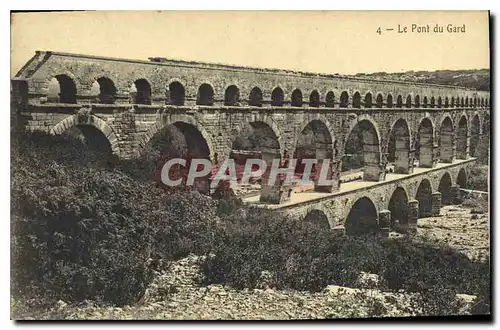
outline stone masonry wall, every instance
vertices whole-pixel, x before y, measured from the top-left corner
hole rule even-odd
[[[370,199],[376,207],[378,213],[389,208],[389,201],[395,190],[399,187],[403,188],[409,200],[415,199],[418,187],[422,180],[429,180],[432,188],[432,193],[438,192],[439,183],[441,179],[446,173],[450,174],[454,184],[455,184],[460,169],[465,169],[467,175],[472,167],[475,166],[475,162],[472,161],[448,167],[434,170],[423,175],[410,175],[396,181],[385,182],[353,191],[349,191],[344,194],[337,194],[326,197],[320,200],[315,200],[285,207],[280,207],[278,211],[291,216],[303,218],[310,212],[316,210],[322,212],[328,219],[331,228],[345,225],[345,221],[352,207],[356,201],[364,197]]]

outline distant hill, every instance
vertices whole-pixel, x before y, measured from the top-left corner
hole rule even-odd
[[[490,89],[490,69],[476,69],[474,70],[449,70],[427,71],[410,71],[399,73],[393,73],[379,72],[367,74],[361,73],[356,74],[354,77],[387,80],[401,80],[414,82],[438,84],[446,85],[461,86],[478,90],[489,91]]]

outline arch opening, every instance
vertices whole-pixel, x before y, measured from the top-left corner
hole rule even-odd
[[[291,105],[297,107],[301,107],[302,105],[303,100],[302,97],[302,93],[299,89],[295,89],[292,93],[292,96]]]
[[[453,197],[451,193],[452,180],[450,175],[447,171],[442,177],[439,184],[438,190],[441,194],[441,199],[442,205],[449,205],[453,204]]]
[[[182,106],[184,105],[185,99],[185,89],[183,85],[181,83],[177,82],[173,82],[169,84],[168,90],[169,102],[171,105]]]
[[[472,157],[476,157],[476,152],[479,142],[480,124],[479,117],[477,114],[473,117],[471,125],[470,147],[470,154]]]
[[[380,177],[380,143],[377,130],[372,122],[366,119],[357,122],[351,131],[346,141],[345,146],[344,155],[342,163],[342,171],[356,172],[362,172],[363,180],[372,181],[378,181]]]
[[[335,105],[335,100],[334,93],[331,91],[327,93],[325,100],[325,106],[328,107],[332,107],[332,109]]]
[[[361,96],[359,92],[355,92],[353,95],[352,106],[354,108],[360,108],[361,106]]]
[[[376,107],[378,108],[382,108],[383,106],[383,98],[382,94],[378,94],[376,100]]]
[[[251,122],[244,126],[240,133],[237,136],[232,143],[232,153],[237,155],[241,151],[248,151],[259,155],[263,149],[272,150],[279,154],[280,152],[280,147],[278,138],[271,127],[267,123],[260,121],[254,121],[256,122]]]
[[[364,107],[367,108],[371,108],[372,106],[372,95],[371,93],[367,93],[365,96],[364,101]]]
[[[489,139],[490,131],[490,115],[487,113],[484,118],[483,121],[483,125],[482,125],[483,130],[482,131],[484,136],[487,136]]]
[[[210,159],[210,149],[208,143],[198,128],[191,124],[182,121],[178,121],[165,126],[154,135],[149,141],[145,149],[148,149],[157,153],[159,158],[165,157],[172,158],[183,158],[187,160],[194,158],[201,158]]]
[[[388,209],[391,213],[391,228],[395,228],[397,223],[401,225],[408,225],[409,222],[408,219],[409,212],[408,197],[405,191],[402,187],[397,187],[394,191],[390,198],[389,203]]]
[[[433,108],[435,107],[435,102],[436,104],[435,98],[433,95],[430,100],[430,107]]]
[[[431,185],[428,179],[423,179],[420,184],[417,191],[416,198],[419,203],[419,218],[429,217],[431,215],[432,207],[432,190]]]
[[[420,96],[418,95],[415,96],[415,102],[414,100],[415,104],[415,107],[419,108],[420,106]]]
[[[346,220],[346,234],[349,235],[354,236],[370,234],[375,234],[379,232],[378,223],[378,217],[377,210],[374,204],[370,199],[366,197],[362,197],[356,201],[350,210]]]
[[[273,89],[271,97],[272,102],[271,105],[274,106],[283,106],[284,100],[284,93],[282,89],[278,87],[274,88],[276,89]]]
[[[479,163],[485,164],[489,163],[490,141],[490,117],[487,112],[482,119],[482,125],[481,123],[482,131],[482,135],[481,135],[474,151],[474,155],[473,156],[477,158]],[[472,145],[472,138],[471,140],[471,147]]]
[[[203,105],[212,106],[214,102],[214,91],[212,87],[208,84],[205,83],[201,85],[200,86],[198,90],[196,104],[199,105]]]
[[[344,90],[341,94],[340,99],[340,107],[348,107],[349,101],[349,96],[347,92],[345,91]]]
[[[294,153],[293,158],[297,160],[295,172],[299,177],[304,173],[305,165],[301,163],[303,159],[331,159],[333,155],[338,152],[332,147],[333,139],[325,123],[319,120],[311,120],[299,134]],[[318,173],[314,163],[311,172],[311,177],[315,177]]]
[[[423,101],[423,108],[427,108],[428,106],[428,100],[427,96],[424,96]]]
[[[28,104],[29,98],[29,87],[27,81],[21,80],[17,80],[19,81],[11,81],[11,104],[13,104],[17,107],[17,111],[18,111],[23,108],[24,105]]]
[[[456,149],[457,159],[467,159],[467,155],[468,133],[468,128],[467,119],[464,114],[460,119],[458,126],[456,139],[457,143]]]
[[[412,106],[412,102],[411,95],[408,95],[406,99],[406,100],[405,104],[406,108],[411,108]]]
[[[311,92],[309,100],[309,106],[314,107],[319,107],[320,105],[320,96],[318,92],[318,91],[315,90]]]
[[[303,221],[308,223],[312,225],[313,227],[318,229],[321,230],[328,230],[330,229],[330,225],[328,219],[328,218],[324,212],[320,210],[315,209],[308,212],[306,216],[304,217]]]
[[[192,124],[181,121],[176,121],[165,126],[157,132],[148,142],[143,149],[141,153],[146,154],[158,160],[160,164],[168,159],[175,158],[182,158],[186,160],[186,166],[175,165],[171,171],[176,171],[180,174],[185,177],[193,159],[206,159],[211,160],[210,153],[210,146],[200,130]],[[199,192],[206,194],[210,194],[209,175],[195,179],[194,186]]]
[[[77,91],[75,82],[69,76],[65,75],[57,75],[49,82],[48,89],[47,98],[49,102],[60,103],[64,103],[75,104]]]
[[[393,106],[393,96],[390,94],[389,93],[387,97],[386,104],[387,108],[392,108]]]
[[[150,105],[152,100],[151,99],[151,87],[149,83],[146,79],[139,79],[135,81],[131,87],[130,92],[132,98],[132,102],[135,104],[139,104]]]
[[[259,87],[254,87],[251,91],[249,97],[249,104],[250,106],[254,106],[261,107],[263,98],[262,92]]]
[[[269,125],[262,121],[253,121],[245,124],[231,143],[231,150],[229,154],[229,158],[234,160],[237,179],[238,181],[242,179],[247,159],[263,159],[263,153],[267,153],[274,154],[274,157],[281,157],[280,148],[280,144],[277,136]],[[261,179],[251,179],[251,183],[262,184]],[[249,187],[249,190],[260,191],[260,187]],[[234,192],[237,195],[248,192],[238,190]]]
[[[238,87],[234,85],[230,85],[232,86],[227,87],[225,92],[224,105],[227,106],[236,106],[240,103],[239,102],[240,95]]]
[[[93,84],[91,90],[91,94],[96,96],[95,101],[102,104],[112,104],[115,102],[117,90],[112,80],[105,77],[101,77],[96,80]]]
[[[461,187],[459,188],[467,189],[467,176],[465,171],[464,168],[461,168],[458,173],[456,183]]]
[[[75,140],[80,142],[88,149],[100,155],[108,157],[112,155],[113,151],[110,143],[102,131],[91,125],[85,124],[78,124],[73,126],[62,132],[62,135],[67,136],[72,140]]]
[[[397,96],[396,107],[398,108],[402,108],[403,104],[402,96],[400,95]]]
[[[441,162],[448,163],[452,163],[454,159],[453,149],[454,139],[454,134],[453,125],[450,117],[446,117],[441,124],[439,135],[438,147],[439,151],[439,157]]]
[[[408,174],[410,167],[410,133],[408,125],[405,119],[398,119],[394,124],[391,130],[389,136],[388,145],[387,152],[388,150],[387,159],[388,162],[394,164],[394,172],[399,173]]]
[[[434,136],[434,130],[432,122],[429,118],[424,118],[420,123],[416,139],[415,156],[418,161],[418,167],[432,167],[434,162],[433,158]]]

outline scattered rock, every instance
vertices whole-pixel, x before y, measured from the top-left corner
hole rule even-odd
[[[175,302],[171,302],[166,305],[166,306],[170,308],[177,308],[179,305],[179,303]]]
[[[467,303],[470,304],[474,302],[477,298],[477,296],[476,295],[460,294],[456,294],[456,296],[455,296],[458,302],[459,301],[463,303]]]
[[[208,292],[213,293],[219,292],[224,290],[223,286],[219,284],[212,284],[207,287]]]
[[[360,291],[358,290],[360,289],[355,289],[347,287],[345,287],[334,285],[328,285],[324,290],[325,293],[330,294],[335,294],[333,295],[342,294],[354,294]]]
[[[269,271],[265,270],[261,272],[258,282],[257,287],[261,289],[266,289],[273,285],[274,275]]]
[[[60,310],[65,308],[67,307],[67,303],[63,302],[65,301],[59,300],[58,300],[56,304],[56,309]]]
[[[460,305],[460,313],[463,314],[470,314],[470,312],[471,308],[476,301],[478,297],[474,295],[462,294],[456,294],[455,298]]]

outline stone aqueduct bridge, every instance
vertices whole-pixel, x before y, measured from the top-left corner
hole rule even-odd
[[[316,159],[331,159],[329,177],[336,179],[332,187],[316,186],[310,201],[290,198],[290,188],[282,185],[262,186],[260,201],[282,204],[278,206],[298,213],[306,211],[306,218],[325,218],[332,227],[343,224],[346,219],[362,219],[373,212],[372,221],[385,228],[391,217],[410,227],[416,217],[438,212],[442,199],[444,203],[454,202],[459,186],[466,186],[467,168],[473,164],[476,148],[481,139],[489,139],[490,93],[457,87],[394,81],[371,80],[340,76],[170,60],[162,58],[151,58],[147,61],[131,60],[62,53],[37,51],[35,55],[12,80],[12,109],[16,124],[27,130],[39,130],[59,134],[73,127],[80,128],[83,133],[105,137],[112,152],[122,158],[133,158],[166,127],[173,125],[184,134],[189,153],[219,162],[228,157],[240,137],[248,138],[260,131],[259,148],[264,159],[293,157],[301,158],[311,141]],[[355,135],[363,142],[364,182],[340,183],[341,162],[345,157],[347,143]],[[396,173],[386,174],[387,157],[394,160]],[[335,213],[325,209],[343,210]],[[340,197],[350,195],[360,199]]]

